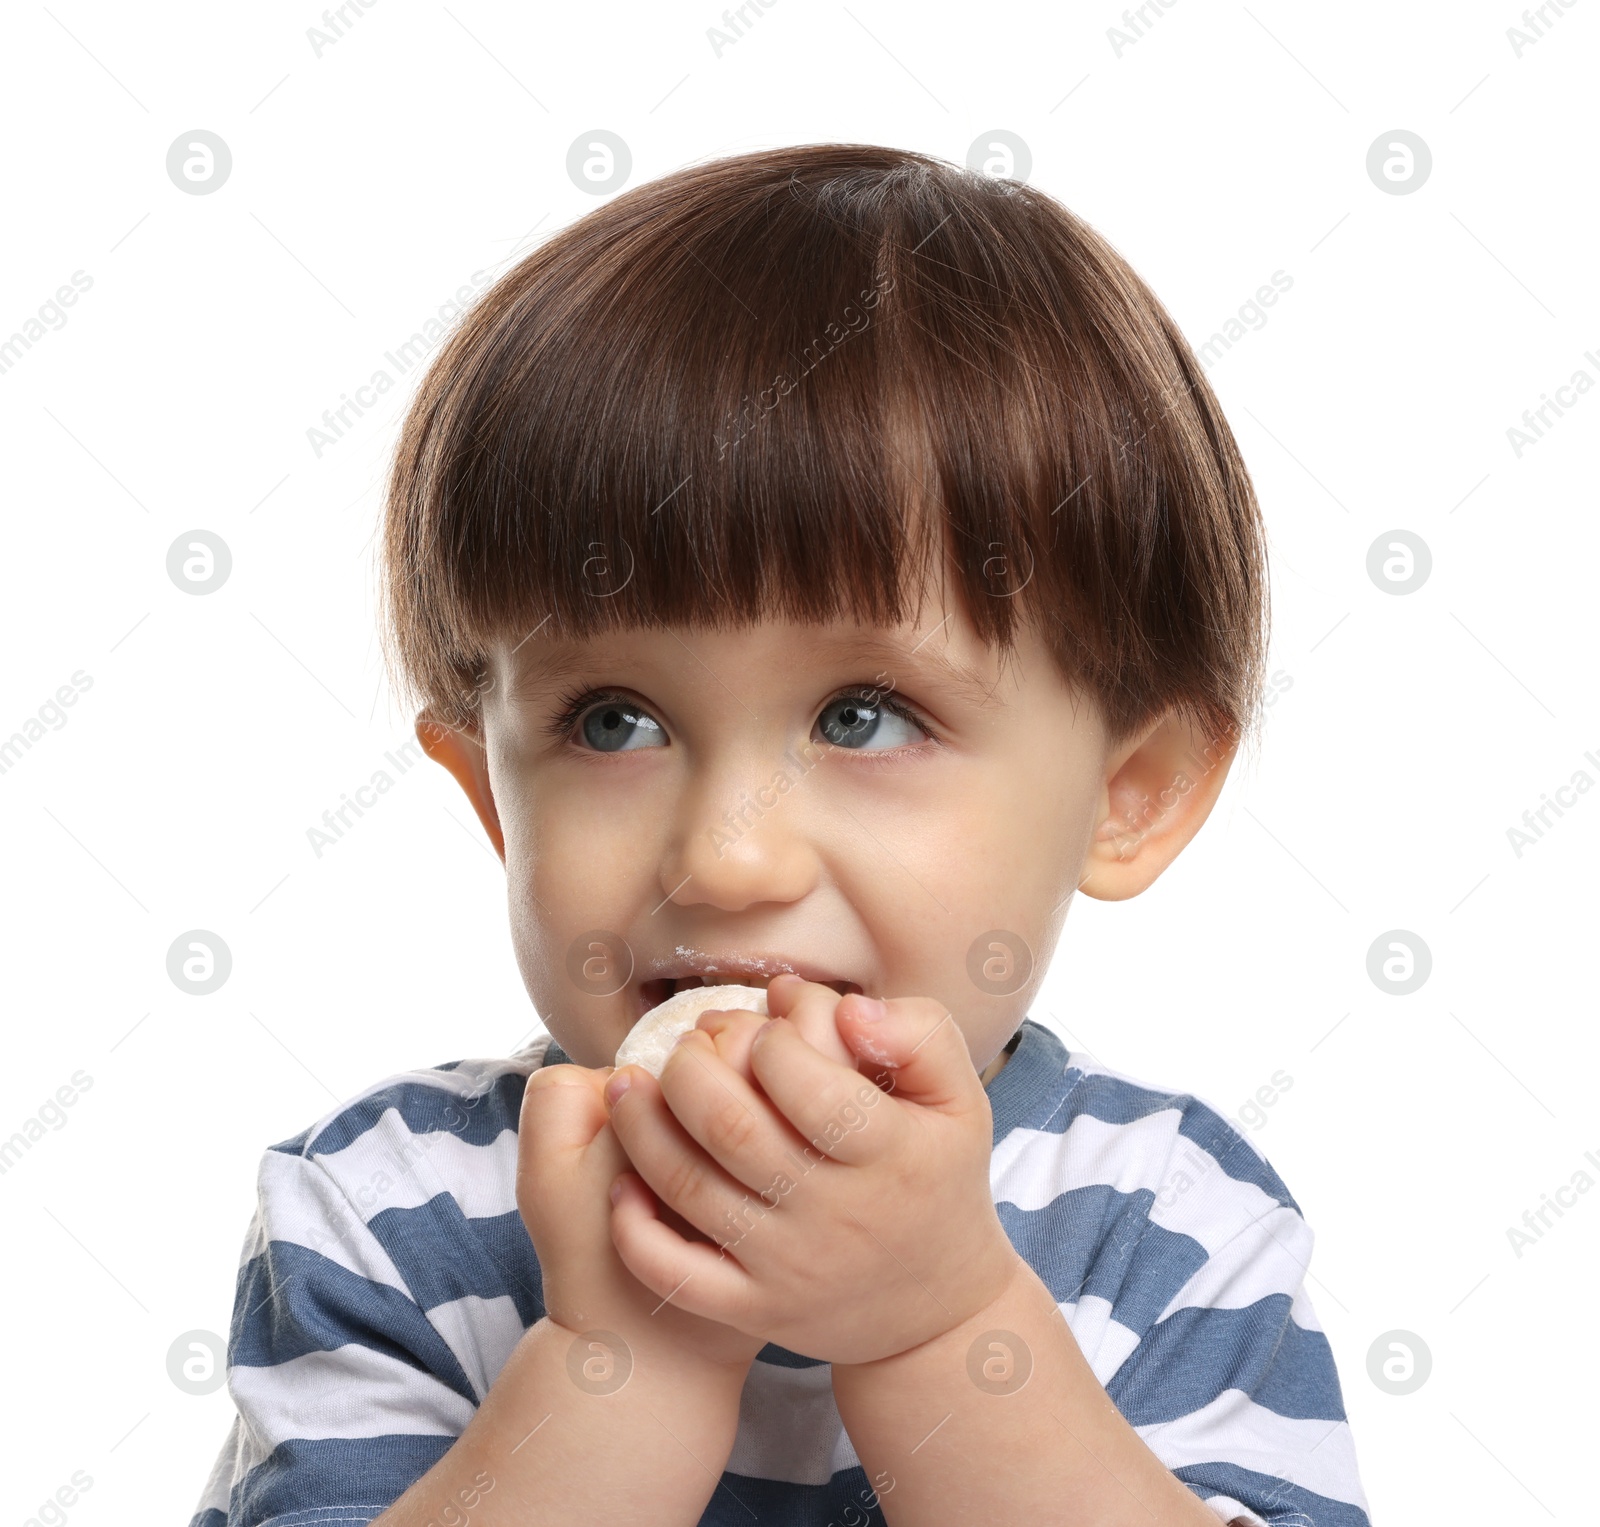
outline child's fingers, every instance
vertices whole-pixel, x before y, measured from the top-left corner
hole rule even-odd
[[[631,1166],[627,1153],[610,1124],[602,1089],[615,1067],[591,1069],[565,1064],[532,1073],[523,1101],[520,1127],[523,1143],[522,1158],[528,1180],[537,1190],[547,1172],[577,1173],[586,1185],[587,1196],[599,1205],[615,1176]]]
[[[749,1056],[755,1035],[768,1020],[761,1014],[745,1010],[727,1010],[709,1009],[699,1017],[695,1027],[712,1038],[716,1051],[726,1065],[748,1081],[752,1077]]]
[[[702,1117],[707,1092],[714,1092],[724,1120],[735,1116],[741,1123],[723,1125],[731,1131],[754,1120],[758,1133],[766,1123],[778,1128],[771,1105],[755,1096],[741,1078],[722,1068],[721,1086],[708,1080],[703,1087],[684,1089],[674,1080],[682,1067],[704,1081],[707,1070],[721,1065],[710,1046],[696,1037],[674,1048],[660,1083],[641,1067],[629,1067],[633,1083],[612,1103],[611,1126],[634,1170],[662,1201],[711,1238],[736,1214],[756,1183],[743,1181],[715,1151],[705,1148],[689,1125]],[[757,1170],[761,1187],[771,1180],[771,1167],[763,1163],[782,1154],[775,1143],[768,1150],[742,1165],[741,1171]],[[680,1118],[662,1089],[670,1083],[676,1093],[688,1118]],[[736,1100],[740,1090],[749,1096]]]
[[[516,1195],[519,1209],[532,1234],[548,1228],[556,1206],[571,1203],[574,1181],[585,1185],[576,1202],[593,1204],[591,1231],[598,1228],[599,1214],[606,1211],[605,1194],[613,1177],[628,1164],[609,1127],[602,1092],[605,1076],[571,1064],[536,1070],[528,1079],[520,1111]]]
[[[807,982],[796,976],[786,974],[773,978],[768,987],[768,1011],[771,1016],[785,1018],[796,1027],[802,1037],[820,1053],[843,1065],[854,1067],[857,1059],[841,1038],[834,1016],[842,998],[831,987],[815,982]]]
[[[641,1284],[675,1307],[708,1320],[739,1326],[750,1301],[751,1280],[732,1255],[709,1243],[688,1241],[663,1221],[657,1199],[635,1172],[621,1173],[615,1184],[617,1195],[611,1218],[612,1241],[623,1264]]]
[[[941,1004],[928,998],[894,998],[878,1001],[851,994],[841,999],[837,1015],[839,1029],[848,1047],[864,1060],[893,1073],[895,1095],[903,1101],[945,1112],[957,1113],[987,1102],[965,1038],[950,1012]]]
[[[729,1036],[721,1034],[708,1045],[700,1043],[701,1033],[690,1033],[674,1047],[660,1080],[661,1095],[670,1111],[669,1117],[736,1183],[756,1194],[770,1189],[775,1180],[792,1170],[792,1154],[799,1144],[794,1129],[754,1080],[753,1072],[730,1064],[721,1051]],[[755,1023],[741,1035],[745,1050],[769,1020],[759,1015],[748,1015]]]
[[[786,1017],[770,1020],[757,1035],[750,1057],[757,1080],[771,1101],[813,1149],[841,1163],[860,1164],[884,1157],[900,1143],[908,1124],[895,1103],[866,1076],[817,1052]]]
[[[536,1158],[583,1150],[607,1120],[602,1088],[610,1070],[596,1071],[568,1063],[536,1070],[527,1079],[519,1117],[519,1136],[530,1144]]]
[[[750,1076],[749,1053],[755,1035],[769,1018],[747,1010],[725,1010],[709,1009],[698,1018],[696,1027],[714,1038],[718,1054],[734,1069],[746,1077]],[[829,988],[817,988],[819,994],[791,1008],[787,1016],[813,1048],[840,1064],[854,1067],[857,1061],[840,1036],[833,1015],[840,997]]]
[[[632,1164],[609,1119],[594,1134],[583,1156],[582,1173],[597,1203],[606,1192],[617,1174],[631,1168]]]

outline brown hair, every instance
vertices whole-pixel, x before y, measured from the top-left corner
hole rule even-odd
[[[1187,342],[1154,295],[1106,241],[1044,192],[905,150],[842,143],[781,148],[696,165],[622,194],[552,237],[489,287],[440,351],[406,417],[391,470],[382,547],[385,653],[403,688],[449,726],[472,722],[492,642],[539,632],[582,637],[612,626],[729,626],[766,618],[899,623],[931,575],[951,574],[982,638],[1008,651],[1018,618],[1033,618],[1067,679],[1092,695],[1117,740],[1171,706],[1217,733],[1248,731],[1260,689],[1266,633],[1266,554],[1255,495],[1229,426]]]

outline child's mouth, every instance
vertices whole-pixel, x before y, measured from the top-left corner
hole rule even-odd
[[[716,973],[710,979],[697,973],[648,979],[638,984],[638,1010],[635,1018],[640,1017],[678,992],[695,987],[724,984],[738,984],[765,987],[769,978],[763,975],[734,971]],[[840,994],[861,993],[863,987],[849,980],[830,980],[821,982]]]

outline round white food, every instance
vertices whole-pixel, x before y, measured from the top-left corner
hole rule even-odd
[[[765,990],[742,985],[719,985],[688,988],[675,994],[647,1012],[634,1026],[617,1051],[615,1062],[617,1069],[629,1064],[639,1065],[659,1079],[674,1044],[682,1034],[694,1028],[699,1016],[708,1009],[746,1009],[764,1016],[768,1013]]]

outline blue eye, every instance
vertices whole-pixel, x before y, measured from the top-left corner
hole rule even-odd
[[[579,728],[586,743],[598,751],[611,752],[666,745],[666,740],[660,724],[631,702],[616,699],[604,701],[588,711],[583,717]]]
[[[817,727],[826,741],[836,746],[861,751],[877,751],[913,744],[928,735],[907,712],[890,706],[873,694],[844,695],[830,702],[819,716]]]

